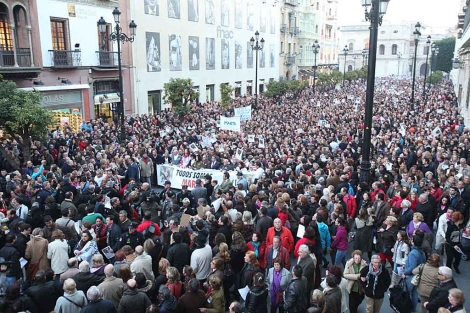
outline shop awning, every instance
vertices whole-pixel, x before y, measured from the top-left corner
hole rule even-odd
[[[298,73],[306,74],[310,76],[314,77],[314,72],[313,70],[306,69],[302,69],[298,71],[300,72]],[[318,70],[315,74],[316,74],[315,77],[316,78],[318,78]]]
[[[113,93],[99,94],[94,96],[94,104],[96,105],[112,103],[120,102],[120,100],[119,93],[115,93],[117,92]]]

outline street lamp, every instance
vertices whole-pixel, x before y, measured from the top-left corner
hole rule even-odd
[[[430,34],[427,38],[426,45],[426,60],[425,71],[423,87],[423,92],[422,97],[423,95],[423,101],[425,100],[426,92],[426,81],[428,69],[428,62],[429,52],[431,44],[431,38]]]
[[[419,40],[420,34],[421,36],[420,29],[421,26],[419,22],[415,25],[415,31],[413,32],[414,38],[415,48],[413,64],[413,73],[412,86],[411,105],[411,110],[414,111],[414,103],[415,85],[416,68],[417,56],[417,51]]]
[[[400,68],[402,55],[400,51],[397,55],[398,61],[398,72],[397,76],[399,77],[400,75]]]
[[[431,59],[431,74],[434,70],[435,71],[436,66],[435,65],[435,58],[436,60],[438,53],[439,55],[439,47],[433,43],[432,49],[431,50],[432,54]]]
[[[320,46],[317,39],[314,43],[312,46],[312,51],[314,55],[314,66],[312,67],[314,72],[313,89],[313,93],[315,93],[316,78],[317,60],[317,55],[319,52]]]
[[[367,64],[368,58],[368,50],[364,48],[362,51],[363,61],[363,67]]]
[[[255,75],[255,106],[257,109],[258,101],[258,79],[257,81],[258,73],[258,51],[262,50],[264,46],[264,42],[265,42],[263,38],[259,41],[259,33],[257,30],[255,33],[255,38],[252,37],[250,40],[250,43],[252,50],[256,51]]]
[[[375,74],[376,63],[378,31],[379,25],[381,25],[390,0],[362,0],[362,4],[365,10],[365,17],[367,21],[370,21],[370,32],[368,60],[368,71],[367,78],[366,99],[363,142],[361,167],[360,170],[360,181],[363,182],[370,183],[370,171],[371,165],[370,161],[371,143],[371,136],[374,96]]]
[[[346,65],[346,61],[347,55],[349,50],[347,45],[346,44],[343,50],[344,56],[344,62],[343,79],[342,87],[343,89],[345,85],[345,81]]]
[[[120,103],[119,108],[121,132],[120,137],[122,143],[126,140],[125,127],[124,117],[123,82],[122,69],[121,48],[121,43],[128,42],[133,42],[136,34],[136,24],[133,19],[129,25],[130,36],[129,36],[122,32],[120,18],[121,12],[116,6],[112,13],[115,24],[114,32],[113,32],[106,36],[107,23],[102,16],[97,23],[99,31],[105,40],[113,41],[117,41],[118,62],[119,76],[119,91]]]

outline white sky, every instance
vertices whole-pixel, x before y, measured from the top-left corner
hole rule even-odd
[[[402,21],[417,21],[429,27],[446,29],[457,25],[457,15],[459,12],[461,0],[390,0],[387,12],[385,16],[385,23],[392,23]],[[339,0],[338,17],[339,26],[358,24],[364,20],[364,11],[361,5],[361,0]]]

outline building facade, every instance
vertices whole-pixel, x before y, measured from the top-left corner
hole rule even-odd
[[[377,46],[376,73],[376,77],[389,76],[393,75],[398,76],[411,76],[415,49],[415,43],[413,35],[416,22],[404,22],[393,24],[389,24],[385,21],[383,25],[379,27],[378,41]],[[358,25],[342,26],[340,29],[341,33],[340,48],[338,59],[340,71],[350,71],[361,68],[367,64],[368,55],[363,53],[364,48],[368,54],[369,44],[369,23]],[[422,34],[418,43],[416,62],[416,76],[424,76],[426,71],[426,61],[428,50],[426,43],[428,34],[432,37],[431,41],[436,41],[444,38],[443,34],[430,34],[423,25],[420,30]],[[431,67],[431,62],[432,56],[429,52],[427,70],[429,75]],[[346,46],[347,52],[346,57],[343,51]]]
[[[304,14],[299,11],[301,0],[281,0],[279,4],[280,18],[280,34],[279,45],[280,49],[279,68],[280,69],[279,78],[286,79],[298,79],[298,69],[299,71],[298,63],[300,55],[298,41],[301,30],[301,24],[304,24],[300,17]]]
[[[198,101],[202,102],[220,99],[219,84],[227,83],[234,87],[236,96],[254,95],[256,83],[261,94],[270,80],[277,80],[279,75],[279,51],[278,46],[279,26],[278,7],[274,6],[274,1],[240,0],[147,0],[131,2],[131,16],[138,25],[136,39],[132,46],[135,71],[135,93],[136,113],[151,113],[170,108],[170,104],[162,102],[164,85],[171,78],[191,78],[200,96]],[[250,40],[257,30],[260,34],[259,38],[265,41],[263,50],[257,53],[251,49]],[[255,68],[258,62],[258,82],[255,81]]]

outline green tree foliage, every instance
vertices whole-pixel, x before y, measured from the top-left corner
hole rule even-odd
[[[277,82],[276,81],[270,82],[267,86],[267,91],[264,92],[263,96],[265,97],[272,98],[278,101],[282,98],[281,97],[288,93],[292,93],[296,98],[300,95],[303,90],[308,87],[308,82],[304,81],[296,80],[281,80]]]
[[[439,70],[447,73],[451,71],[452,67],[453,54],[455,47],[455,37],[450,37],[439,41],[435,41],[436,47],[439,47],[439,54],[433,58],[435,63],[432,67],[433,71],[437,71]],[[431,58],[431,51],[430,56]]]
[[[342,82],[343,76],[344,75],[340,72],[338,71],[334,71],[330,74],[331,76],[331,80],[334,85],[336,85],[341,82]]]
[[[345,79],[349,81],[350,82],[357,79],[358,77],[358,73],[355,71],[348,71],[350,72],[346,72],[345,77]]]
[[[289,80],[288,83],[289,92],[293,93],[295,97],[301,96],[300,95],[304,89],[308,87],[308,83],[307,81],[295,80]]]
[[[221,83],[219,89],[220,87],[221,100],[220,102],[221,106],[226,107],[227,107],[230,105],[232,98],[231,96],[233,91],[234,91],[234,88],[227,83]]]
[[[14,82],[6,80],[0,80],[0,123],[5,134],[9,135],[17,141],[22,152],[24,161],[31,161],[31,156],[30,149],[32,141],[42,141],[46,140],[50,125],[54,123],[54,117],[51,111],[44,108],[40,103],[40,93],[21,90],[19,90]],[[0,152],[9,162],[13,167],[20,168],[20,160],[9,153],[4,147],[0,146]]]
[[[443,78],[443,72],[441,71],[437,71],[433,73],[428,77],[427,78],[427,82],[432,84],[436,84],[440,82]]]
[[[164,103],[170,103],[173,109],[177,114],[182,115],[186,114],[190,110],[192,101],[193,101],[199,98],[199,92],[195,91],[194,88],[193,81],[189,78],[185,79],[177,78],[171,78],[169,82],[164,84],[164,94],[163,99]]]

